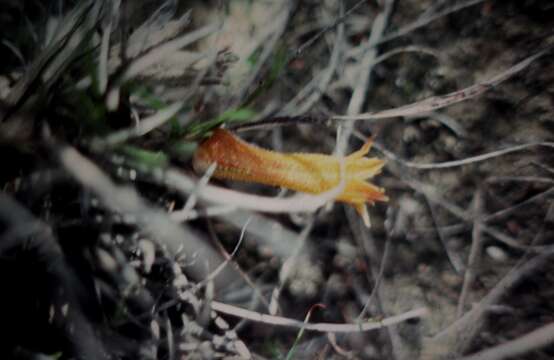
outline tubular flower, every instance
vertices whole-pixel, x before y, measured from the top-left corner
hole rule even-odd
[[[313,153],[281,153],[264,149],[245,142],[226,130],[222,129],[216,129],[211,137],[199,145],[193,159],[193,166],[196,172],[203,173],[214,162],[218,165],[213,175],[217,178],[259,183],[274,186],[278,186],[302,192],[317,194],[330,190],[339,185],[341,173],[340,168],[340,157]],[[373,142],[369,139],[360,149],[345,158],[345,186],[341,194],[336,197],[337,201],[347,203],[353,206],[368,227],[370,223],[366,204],[372,204],[376,201],[387,201],[384,190],[366,181],[381,171],[384,162],[377,158],[365,158]]]

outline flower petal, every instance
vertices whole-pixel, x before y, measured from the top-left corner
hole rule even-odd
[[[302,153],[281,153],[264,149],[241,140],[228,131],[221,129],[216,129],[211,137],[199,146],[193,160],[193,166],[196,171],[202,173],[214,162],[218,165],[213,175],[218,178],[259,183],[275,186],[279,186],[302,192],[313,193],[319,193],[330,190],[340,184],[340,158],[324,154]],[[347,203],[353,206],[362,218],[366,226],[370,226],[369,215],[365,204],[372,204],[376,201],[388,201],[383,189],[365,181],[379,173],[384,165],[383,161],[377,158],[365,158],[373,142],[370,138],[362,147],[345,158],[345,186],[343,191],[335,200]]]

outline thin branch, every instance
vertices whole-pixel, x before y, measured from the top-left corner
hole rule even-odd
[[[197,191],[198,198],[202,200],[222,205],[233,206],[237,208],[272,213],[313,212],[334,199],[343,191],[344,185],[344,177],[341,177],[341,181],[338,185],[331,189],[318,195],[307,195],[309,194],[296,195],[285,199],[254,195],[211,185],[207,185]],[[193,193],[196,189],[196,182],[189,177],[174,169],[169,169],[162,176],[165,183],[178,191],[188,194]]]
[[[312,37],[298,47],[293,56],[290,57],[289,61],[290,61],[302,55],[306,48],[310,46],[318,39],[328,31],[336,26],[341,24],[359,7],[367,1],[364,0],[360,0],[353,6],[349,9],[342,15],[338,18],[330,25],[325,27]]]
[[[196,204],[197,200],[197,192],[201,189],[206,186],[211,178],[217,167],[217,163],[214,162],[209,166],[200,180],[197,185],[197,190],[190,194],[183,208],[179,213],[181,217],[182,221],[188,219],[189,212],[193,209]],[[174,212],[171,217],[176,220],[175,213]],[[247,219],[247,224],[249,221]]]
[[[364,44],[362,44],[353,50],[349,56],[358,56],[369,49],[381,44],[405,35],[419,28],[423,27],[436,20],[465,8],[476,5],[485,1],[486,0],[470,0],[456,5],[430,16],[424,16],[417,20],[395,31],[385,35],[377,41]]]
[[[479,352],[475,354],[461,358],[460,360],[499,360],[516,357],[532,351],[534,351],[552,344],[554,341],[554,323],[550,323],[518,338]]]
[[[482,221],[486,223],[495,220],[497,220],[510,214],[528,205],[536,203],[540,200],[542,200],[547,197],[554,193],[554,186],[521,202],[485,216]],[[467,228],[467,224],[456,224],[442,227],[443,231],[451,235]],[[470,220],[472,221],[474,220],[473,215]]]
[[[214,311],[249,320],[274,326],[281,326],[320,332],[338,332],[343,333],[371,331],[394,325],[412,319],[424,317],[428,314],[428,309],[423,307],[412,310],[399,315],[388,317],[379,321],[372,321],[360,323],[345,324],[329,323],[308,323],[284,317],[268,315],[227,304],[216,301],[212,301],[211,306]]]
[[[397,162],[406,167],[422,170],[429,170],[449,168],[462,166],[484,161],[501,156],[535,147],[541,147],[554,148],[554,142],[542,141],[544,142],[536,142],[523,144],[510,147],[506,149],[498,150],[458,160],[435,163],[419,163],[403,160],[398,157],[393,153],[384,148],[381,144],[374,143],[374,147],[380,151],[390,159]],[[365,138],[361,133],[356,136],[361,139]]]
[[[429,185],[418,182],[414,180],[406,181],[410,187],[426,196],[431,202],[438,204],[453,215],[465,221],[478,221],[483,231],[497,239],[499,241],[511,247],[522,250],[536,251],[540,251],[539,249],[535,249],[521,244],[511,237],[485,224],[482,219],[474,218],[463,209],[453,203],[446,201],[442,195],[437,192],[435,188]]]
[[[329,119],[311,115],[302,115],[298,116],[281,116],[273,117],[249,123],[241,124],[232,124],[226,128],[230,130],[237,132],[255,130],[266,129],[274,127],[285,126],[312,125],[328,126],[332,123]],[[367,136],[364,140],[367,140]]]
[[[134,127],[117,131],[107,136],[106,138],[102,139],[93,140],[92,147],[96,149],[100,149],[107,146],[113,146],[127,141],[133,138],[142,136],[159,127],[171,119],[180,111],[183,106],[183,102],[179,101],[170,105],[148,117],[143,119]]]
[[[241,230],[244,223],[250,218],[252,219],[246,231],[262,246],[270,248],[273,255],[282,258],[290,257],[297,243],[300,234],[284,226],[277,221],[271,219],[254,213],[240,210],[236,210],[233,212],[224,214],[218,217],[223,221]],[[314,250],[310,248],[310,243],[306,243],[304,247],[309,254]]]
[[[269,313],[272,315],[276,314],[278,310],[278,303],[281,292],[289,278],[290,273],[295,264],[298,260],[298,258],[302,251],[310,233],[313,228],[314,222],[314,217],[312,216],[309,222],[303,229],[299,235],[298,242],[295,247],[290,256],[283,263],[279,272],[279,278],[278,285],[274,289],[272,293],[271,298],[269,309]]]
[[[433,48],[419,45],[406,45],[408,46],[399,47],[388,51],[375,58],[375,59],[372,65],[375,65],[384,61],[396,55],[404,53],[411,53],[409,52],[421,53],[429,55],[439,59],[444,56],[440,52]],[[348,57],[354,57],[349,53],[345,55]]]
[[[482,190],[478,189],[474,197],[474,208],[473,215],[475,219],[473,223],[472,242],[467,266],[465,271],[463,284],[457,308],[457,317],[460,318],[463,314],[466,301],[469,295],[470,290],[475,278],[475,274],[480,261],[481,255],[482,238],[481,225],[478,220],[482,214],[483,203],[483,197]]]
[[[195,290],[203,286],[207,283],[213,281],[224,269],[233,259],[236,255],[242,244],[245,236],[246,230],[252,218],[250,217],[246,221],[241,230],[239,238],[231,254],[227,255],[224,262],[223,262],[203,280],[199,282],[195,285]]]
[[[357,116],[363,108],[371,81],[371,75],[378,53],[377,49],[369,49],[365,54],[358,67],[357,78],[358,80],[351,96],[347,109],[348,116]],[[394,7],[395,0],[386,0],[383,9],[375,18],[373,22],[370,36],[368,42],[374,42],[379,40],[383,35]],[[343,143],[344,149],[339,148],[338,151],[344,153],[351,135],[354,130],[354,122],[348,122],[344,124],[344,130],[342,134],[342,139],[339,143]]]
[[[439,122],[453,133],[457,135],[458,137],[463,138],[467,138],[468,136],[467,131],[460,125],[458,121],[447,114],[442,112],[433,112],[417,115],[412,117],[408,117],[404,120],[409,121],[430,118]]]
[[[175,221],[181,222],[186,221],[194,220],[200,218],[218,217],[223,215],[237,211],[237,209],[235,206],[223,205],[214,205],[206,208],[197,210],[191,209],[185,212],[184,209],[176,210],[171,213],[171,218]]]
[[[518,182],[526,182],[537,183],[550,184],[550,185],[554,184],[554,179],[546,177],[534,176],[493,176],[485,180],[489,183],[495,183]]]
[[[360,116],[359,114],[365,101],[371,78],[370,78],[378,53],[376,49],[369,49],[358,66],[358,81],[355,87],[347,109],[347,114],[353,116]],[[374,20],[370,36],[368,42],[376,42],[382,37],[388,23],[389,18],[393,10],[394,0],[386,0],[384,9],[378,14]]]
[[[181,252],[188,254],[200,253],[203,261],[192,264],[187,270],[197,279],[202,279],[206,277],[206,270],[202,263],[217,264],[222,262],[220,256],[191,230],[171,220],[167,214],[158,209],[152,207],[145,202],[133,188],[126,186],[118,186],[93,163],[71,147],[66,147],[58,151],[59,161],[71,176],[83,186],[95,193],[106,207],[113,211],[122,213],[134,218],[138,226],[162,246],[167,248],[172,257]],[[230,278],[222,277],[217,277],[222,286],[231,282]]]
[[[352,208],[346,208],[346,213],[349,224],[358,248],[362,250],[367,260],[369,269],[366,273],[368,283],[373,285],[367,299],[362,298],[365,294],[356,296],[360,298],[359,302],[364,305],[356,318],[356,321],[360,321],[368,315],[370,310],[373,316],[387,316],[387,310],[393,309],[386,303],[381,300],[393,291],[397,297],[399,291],[388,283],[384,276],[387,266],[389,265],[391,252],[392,240],[390,236],[386,237],[384,248],[381,254],[374,238],[367,228],[362,226]],[[393,359],[406,359],[407,349],[406,344],[400,337],[396,327],[387,327],[384,336],[388,336],[390,343]],[[354,289],[358,293],[364,290],[355,281]],[[397,308],[392,311],[398,311]]]
[[[450,325],[427,342],[422,352],[422,356],[429,356],[429,358],[439,358],[440,354],[448,355],[453,357],[457,356],[465,351],[475,336],[482,328],[487,310],[490,306],[498,303],[502,296],[512,290],[514,286],[541,267],[554,256],[554,249],[549,249],[516,266],[504,276],[486,296],[459,319]]]
[[[454,92],[439,96],[435,96],[410,104],[399,107],[381,111],[358,114],[351,114],[347,112],[348,115],[334,116],[334,119],[351,121],[366,120],[383,119],[406,116],[413,116],[438,110],[467,100],[480,95],[493,88],[526,68],[539,58],[549,53],[552,48],[548,48],[533,55],[528,57],[520,62],[501,73],[487,80]]]
[[[247,285],[252,289],[253,293],[251,304],[253,307],[257,307],[259,300],[268,310],[269,306],[269,302],[266,298],[263,292],[243,269],[237,261],[232,261],[232,254],[229,254],[219,239],[212,222],[208,220],[208,230],[218,249],[223,255],[225,259],[230,261],[230,263],[242,278]],[[247,232],[249,232],[249,226],[255,219],[256,215],[252,214],[247,218],[240,228],[241,232],[241,237],[245,237]],[[236,330],[241,326],[240,322],[235,327]]]
[[[278,114],[284,115],[301,115],[310,110],[315,103],[317,103],[325,92],[334,74],[339,63],[341,53],[344,46],[344,25],[342,22],[338,27],[328,67],[319,74],[316,85],[314,80],[308,84],[307,88],[309,87],[312,91],[309,97],[299,106],[300,100],[305,98],[303,89],[299,91],[297,96],[286,105],[284,107],[283,111]],[[341,10],[342,8],[342,1],[341,4]]]
[[[435,229],[441,244],[444,249],[447,256],[449,262],[454,270],[457,274],[461,274],[463,271],[463,265],[459,255],[455,254],[449,247],[447,242],[446,237],[438,221],[438,217],[434,206],[434,202],[425,194],[423,194],[427,205],[428,206]]]

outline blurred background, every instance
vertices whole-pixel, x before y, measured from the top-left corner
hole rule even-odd
[[[217,1],[26,1],[0,2],[0,182],[0,270],[2,333],[0,352],[7,358],[211,359],[216,358],[292,359],[450,359],[479,354],[485,358],[552,359],[553,284],[554,86],[554,5],[547,1],[444,0],[320,1],[248,0]],[[375,145],[368,156],[386,160],[384,170],[370,181],[384,189],[390,201],[369,206],[372,225],[368,230],[354,211],[338,201],[301,212],[294,191],[256,184],[217,179],[194,172],[190,161],[197,146],[222,125],[246,141],[279,152],[350,154],[371,136]]]

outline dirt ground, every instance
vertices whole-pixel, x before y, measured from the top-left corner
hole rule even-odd
[[[535,0],[246,1],[146,1],[120,5],[111,23],[105,9],[98,10],[98,22],[80,19],[68,34],[88,28],[79,39],[67,35],[45,46],[55,15],[71,13],[72,2],[9,1],[0,6],[3,48],[0,63],[0,158],[2,162],[0,206],[0,273],[3,358],[209,359],[216,358],[293,359],[554,359],[554,229],[554,2]],[[244,140],[275,151],[332,154],[337,148],[337,131],[346,139],[346,154],[358,149],[371,134],[374,144],[369,156],[386,160],[384,170],[370,181],[383,188],[390,201],[369,206],[372,228],[366,228],[353,208],[332,201],[314,212],[241,210],[241,204],[202,198],[204,174],[195,174],[191,164],[192,150],[215,125],[232,129]],[[133,75],[122,51],[126,45],[129,59],[145,57],[144,49],[214,23],[219,26]],[[211,179],[212,185],[269,199],[291,199],[293,192],[263,185]],[[177,101],[179,106],[168,122],[136,134],[132,129]],[[469,90],[452,105],[437,97],[428,111],[421,111],[425,99],[457,92],[477,84],[484,90],[474,97]],[[400,115],[349,121],[334,116],[372,114],[416,103]],[[102,35],[113,31],[106,54],[106,85],[102,88]],[[380,326],[398,315],[407,317],[391,326]],[[343,332],[334,330],[333,324],[353,325]],[[371,322],[378,325],[374,331],[362,328]]]

